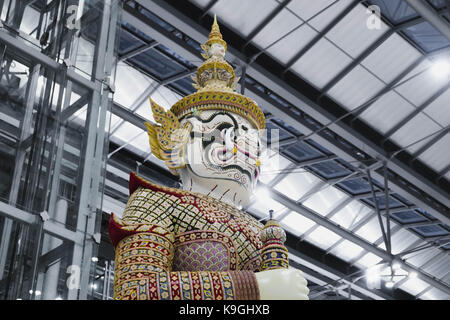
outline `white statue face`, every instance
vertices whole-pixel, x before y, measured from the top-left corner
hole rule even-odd
[[[199,116],[182,119],[181,124],[188,120],[193,126],[184,154],[186,167],[179,170],[184,189],[209,195],[236,206],[246,205],[256,185],[260,170],[258,165],[261,145],[258,132],[247,119],[239,115],[218,110],[203,111]]]
[[[212,56],[218,57],[222,57],[222,59],[225,55],[225,50],[224,46],[218,43],[213,43],[210,48],[209,50],[209,54]]]

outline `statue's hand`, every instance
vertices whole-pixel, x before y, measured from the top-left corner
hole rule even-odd
[[[255,273],[260,293],[260,300],[308,300],[309,289],[307,287],[307,282],[303,276],[302,272],[300,270],[293,268],[287,269],[276,269]]]

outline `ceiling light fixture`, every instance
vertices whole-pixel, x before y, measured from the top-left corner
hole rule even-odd
[[[433,76],[437,78],[442,79],[446,77],[450,77],[450,61],[444,60],[438,60],[434,62],[430,69]]]

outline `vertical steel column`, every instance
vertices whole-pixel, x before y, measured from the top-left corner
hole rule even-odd
[[[15,206],[17,201],[21,181],[22,173],[26,153],[21,143],[31,136],[31,126],[33,111],[36,95],[36,90],[41,68],[39,63],[32,68],[28,82],[26,94],[25,111],[24,117],[21,123],[19,142],[15,164],[11,189],[9,199],[9,204]],[[0,278],[2,280],[11,236],[11,232],[13,221],[5,217],[4,225],[0,242]]]
[[[83,245],[75,244],[73,256],[73,264],[79,264],[81,271],[79,293],[74,290],[69,290],[69,299],[87,299],[92,253],[94,249],[94,243],[92,239],[95,230],[95,226],[98,201],[101,195],[99,191],[101,174],[101,170],[104,165],[103,153],[104,147],[106,115],[109,105],[108,93],[104,86],[103,82],[109,75],[113,65],[116,28],[118,20],[118,0],[106,0],[104,4],[94,63],[95,67],[93,74],[93,79],[96,83],[96,89],[93,93],[92,99],[88,109],[88,113],[86,122],[87,128],[87,135],[84,142],[84,158],[82,164],[82,174],[80,183],[77,231],[84,230],[84,236]]]

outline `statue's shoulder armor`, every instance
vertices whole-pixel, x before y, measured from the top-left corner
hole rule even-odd
[[[179,200],[183,195],[183,190],[161,186],[150,182],[132,172],[130,173],[129,188],[130,196],[122,217],[122,221],[129,223],[144,224],[157,224],[169,229],[172,229],[171,213],[181,200]]]

